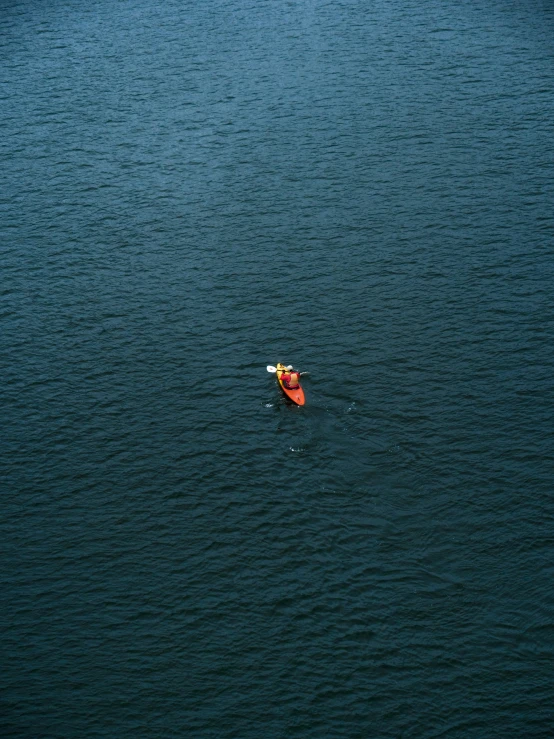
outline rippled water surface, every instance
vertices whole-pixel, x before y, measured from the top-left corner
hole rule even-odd
[[[553,395],[554,355],[554,9],[546,0],[468,2],[397,0],[22,1],[0,0],[1,118],[1,220],[2,504],[0,524],[2,604],[0,734],[21,737],[197,737],[253,739],[345,737],[547,737],[554,722],[554,508]],[[305,370],[306,407],[289,406],[265,367],[282,360]]]

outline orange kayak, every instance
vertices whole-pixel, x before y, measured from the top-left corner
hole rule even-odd
[[[286,367],[281,363],[276,364],[277,371],[276,373],[278,382],[284,394],[291,400],[298,405],[301,406],[305,404],[305,398],[303,390],[300,385],[294,389],[290,389],[284,386],[281,377],[286,371]]]

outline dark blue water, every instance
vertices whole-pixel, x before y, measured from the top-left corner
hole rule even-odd
[[[545,0],[489,0],[483,2],[218,0],[32,1],[0,0],[1,118],[1,258],[2,468],[0,542],[2,568],[0,734],[7,737],[191,737],[253,739],[345,737],[548,737],[554,721],[554,392],[554,8]],[[305,370],[306,407],[289,406],[265,368],[282,360]]]

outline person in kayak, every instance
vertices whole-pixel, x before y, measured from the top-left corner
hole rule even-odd
[[[287,366],[285,372],[281,375],[281,379],[285,387],[292,390],[298,388],[299,386],[300,373],[298,371],[294,370],[292,366]]]

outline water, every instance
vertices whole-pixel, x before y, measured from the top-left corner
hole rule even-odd
[[[554,717],[553,458],[554,97],[553,12],[549,2],[304,2],[53,1],[48,3],[1,1],[0,50],[3,71],[1,160],[2,296],[0,346],[3,367],[1,735],[25,737],[480,737],[549,737]],[[264,367],[281,360],[307,371],[305,408],[288,406]]]

